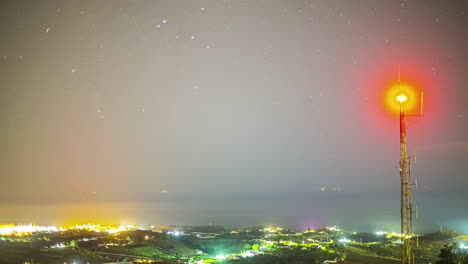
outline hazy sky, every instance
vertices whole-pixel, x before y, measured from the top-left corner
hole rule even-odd
[[[55,222],[81,220],[104,220],[161,223],[199,224],[211,222],[233,225],[272,223],[304,227],[309,225],[336,224],[351,228],[370,226],[397,228],[399,219],[398,118],[387,113],[381,101],[382,89],[397,76],[397,66],[401,65],[402,78],[412,80],[425,90],[425,117],[409,119],[409,151],[418,155],[413,171],[419,182],[414,196],[421,215],[419,226],[434,228],[440,224],[468,232],[467,192],[468,186],[468,87],[468,25],[466,1],[385,1],[381,0],[301,1],[14,1],[0,2],[0,186],[0,222],[13,221]]]

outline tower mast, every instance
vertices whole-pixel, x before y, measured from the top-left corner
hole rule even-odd
[[[400,163],[399,161],[400,169],[400,203],[401,226],[401,239],[402,243],[401,248],[401,264],[413,264],[412,243],[412,218],[413,214],[412,209],[412,185],[410,177],[410,158],[407,154],[406,122],[405,107],[405,102],[401,100],[400,105]],[[404,94],[401,87],[400,66],[398,66],[398,85],[400,94]]]

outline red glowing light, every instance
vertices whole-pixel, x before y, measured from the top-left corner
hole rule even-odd
[[[387,110],[392,113],[399,113],[402,108],[409,114],[419,114],[419,111],[421,103],[421,91],[414,85],[406,81],[394,81],[387,85],[384,91],[383,96],[383,102]]]
[[[427,45],[430,41],[425,36],[421,36],[418,32],[414,32],[412,40],[391,47],[387,46],[378,46],[364,58],[362,67],[353,69],[350,74],[359,89],[363,89],[366,100],[358,109],[363,114],[363,122],[369,131],[376,131],[376,137],[384,141],[396,136],[395,130],[400,111],[400,107],[404,107],[405,115],[410,116],[423,114],[426,118],[408,118],[408,122],[411,126],[411,134],[419,137],[412,142],[427,142],[452,131],[450,130],[457,125],[454,118],[446,118],[456,111],[456,106],[452,103],[457,100],[454,90],[456,86],[461,85],[460,69],[450,65],[439,59],[447,56],[442,52],[446,50],[436,45]],[[403,93],[409,98],[403,105],[397,101],[396,97]],[[436,75],[433,70],[434,61],[440,63]],[[400,76],[402,90],[398,89],[398,80]],[[400,64],[400,71],[397,69]]]
[[[407,98],[406,94],[402,93],[396,97],[396,99],[400,104],[401,102],[401,104],[406,102],[408,100],[408,96]]]

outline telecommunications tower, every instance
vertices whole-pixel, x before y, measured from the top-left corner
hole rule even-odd
[[[409,116],[422,116],[423,102],[423,93],[421,93],[421,115],[409,115],[405,112],[408,101],[410,99],[407,92],[401,84],[400,72],[400,68],[398,65],[398,93],[395,99],[399,103],[400,109],[400,160],[399,164],[400,184],[400,199],[401,203],[400,205],[401,227],[401,264],[414,264],[414,256],[412,252],[413,244],[413,212],[412,189],[413,183],[411,177],[411,162],[415,160],[415,156],[408,155],[407,150],[407,137],[406,118]]]

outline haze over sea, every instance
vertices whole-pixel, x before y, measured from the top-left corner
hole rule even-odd
[[[231,227],[243,227],[261,225],[278,225],[300,230],[336,225],[350,231],[375,232],[379,230],[399,231],[399,198],[397,192],[391,197],[387,194],[375,194],[371,200],[368,196],[352,195],[345,193],[318,193],[307,195],[284,198],[280,196],[261,196],[248,195],[234,199],[228,194],[199,196],[194,198],[181,195],[173,196],[169,194],[155,198],[154,201],[132,201],[110,202],[91,201],[73,202],[50,202],[45,205],[32,203],[24,204],[12,203],[0,205],[1,215],[0,222],[50,224],[71,224],[79,222],[99,222],[121,224],[134,224],[140,227],[171,224],[178,225],[204,225],[213,224]],[[440,230],[440,225],[444,229],[450,229],[461,232],[468,233],[468,213],[465,209],[464,197],[458,195],[444,196],[444,204],[436,194],[424,193],[415,198],[418,202],[419,219],[415,221],[415,228],[417,232],[425,233]],[[448,221],[447,214],[451,216]]]

